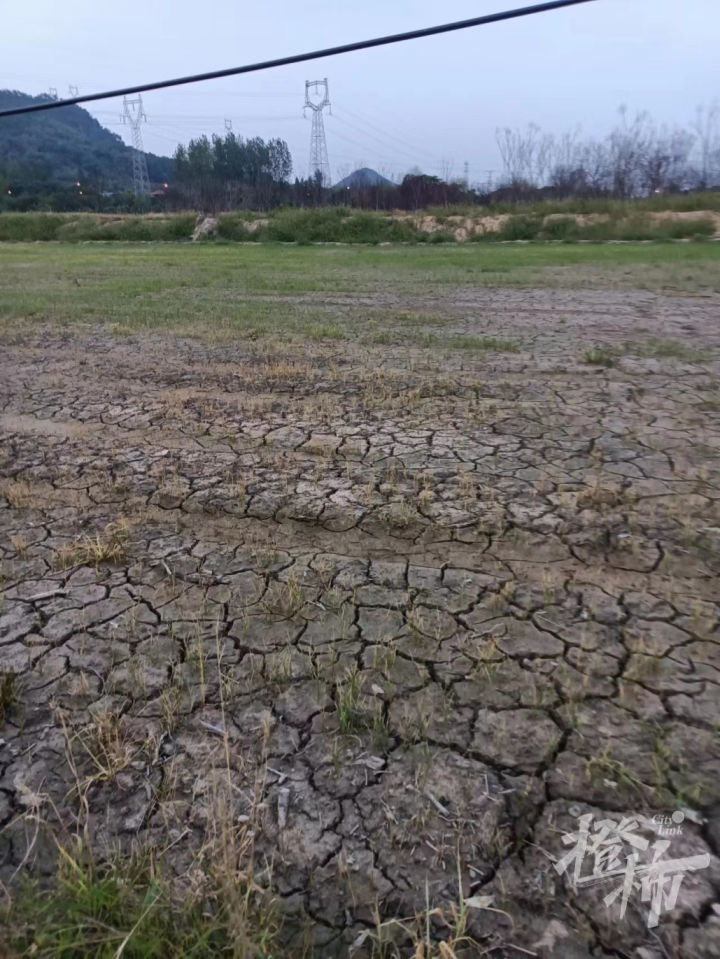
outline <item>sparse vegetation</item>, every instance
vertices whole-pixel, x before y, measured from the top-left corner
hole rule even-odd
[[[618,357],[622,355],[622,350],[612,347],[605,346],[603,347],[595,347],[585,352],[585,360],[588,364],[609,367],[614,366]]]
[[[102,563],[118,563],[125,555],[129,538],[129,528],[127,522],[121,517],[118,521],[108,524],[102,532],[92,537],[87,536],[69,545],[60,547],[56,552],[54,558],[54,567],[66,570],[76,566],[89,565],[97,567]]]
[[[553,878],[552,914],[582,951],[612,953],[603,901],[562,885],[551,864],[584,811],[693,808],[699,821],[711,812],[718,744],[710,680],[719,617],[711,586],[719,574],[718,454],[712,406],[718,387],[713,295],[720,276],[718,244],[450,244],[377,247],[246,245],[241,252],[219,244],[4,246],[0,251],[0,382],[5,390],[0,417],[0,710],[8,762],[0,792],[0,952],[57,959],[155,959],[216,956],[291,959],[330,951],[373,959],[450,959],[477,952],[537,953],[550,916],[526,908],[527,868]],[[672,943],[706,928],[680,899],[660,928]],[[684,836],[694,855],[709,851],[707,831],[691,819]]]

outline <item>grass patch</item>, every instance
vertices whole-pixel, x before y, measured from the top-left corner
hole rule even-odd
[[[507,352],[516,353],[520,348],[516,341],[505,338],[493,336],[456,335],[442,338],[441,343],[447,349],[471,352]]]
[[[688,363],[708,362],[712,358],[707,351],[699,350],[688,346],[682,342],[655,338],[638,345],[628,344],[627,349],[635,352],[642,356],[658,358],[671,358]]]
[[[513,241],[528,241],[540,238],[542,227],[542,220],[536,217],[521,215],[512,217],[498,232],[487,233],[483,235],[484,240]]]
[[[589,364],[610,367],[614,366],[617,360],[624,355],[631,355],[648,358],[663,358],[676,359],[682,362],[691,363],[709,362],[712,358],[707,350],[698,350],[678,341],[653,338],[641,343],[627,342],[620,347],[614,346],[597,346],[590,349],[584,354],[585,362]]]
[[[280,927],[270,911],[264,908],[251,879],[239,876],[237,888],[231,892],[204,886],[183,894],[162,876],[157,860],[148,853],[135,853],[125,858],[117,857],[101,864],[91,860],[79,842],[71,847],[61,847],[57,874],[51,885],[27,878],[14,893],[13,898],[0,907],[0,931],[11,955],[43,957],[47,959],[178,959],[212,959],[219,956],[272,956]]]
[[[621,241],[627,242],[638,241],[649,241],[664,242],[683,239],[708,238],[715,234],[715,224],[711,219],[693,219],[655,221],[646,216],[637,216],[624,219],[611,218],[607,220],[581,226],[574,224],[567,225],[564,240],[583,240],[596,242]],[[546,235],[550,224],[544,228]]]
[[[374,247],[370,246],[304,247],[261,244],[244,246],[241,258],[235,248],[220,244],[127,244],[121,249],[106,245],[57,244],[50,247],[19,243],[0,247],[0,329],[26,334],[37,324],[102,324],[123,335],[145,330],[168,330],[220,338],[274,336],[318,326],[312,337],[338,324],[360,339],[366,335],[382,346],[390,334],[405,343],[404,333],[442,324],[443,314],[372,310],[352,298],[395,290],[399,296],[426,295],[442,296],[446,290],[475,290],[485,288],[650,289],[691,293],[720,288],[720,244],[597,245],[535,244],[517,246],[488,243]],[[300,297],[316,292],[346,298],[347,312],[341,321],[311,304],[290,304],[281,298]]]
[[[403,338],[404,343],[411,343],[416,346],[429,349],[440,349],[448,351],[460,351],[473,353],[494,352],[518,352],[519,346],[515,340],[493,336],[477,336],[461,334],[451,335],[441,335],[433,332],[410,334]]]
[[[345,332],[342,326],[337,323],[325,323],[321,324],[311,324],[302,330],[302,334],[305,338],[313,341],[334,340],[341,340],[345,338]]]
[[[427,215],[472,217],[481,214],[493,216],[503,214],[523,213],[534,216],[585,214],[600,214],[623,216],[653,212],[679,212],[720,211],[720,190],[699,193],[671,195],[664,194],[636,200],[618,200],[610,198],[586,199],[544,200],[514,203],[497,203],[485,207],[463,204],[427,208]]]
[[[108,524],[102,534],[97,533],[95,537],[86,537],[70,545],[61,547],[55,552],[53,564],[58,569],[67,570],[78,566],[91,565],[96,568],[103,563],[117,563],[125,557],[129,536],[129,530],[126,522],[121,519],[115,523]]]
[[[600,365],[608,368],[614,366],[616,361],[622,354],[622,350],[614,347],[601,346],[592,348],[586,352],[584,356],[585,362],[591,365]]]
[[[276,212],[254,235],[258,240],[305,244],[324,242],[331,242],[376,244],[382,242],[412,242],[428,239],[427,234],[421,234],[410,222],[394,220],[383,214],[340,207],[322,209],[288,210]]]
[[[137,216],[133,215],[58,214],[46,213],[3,213],[0,217],[0,241],[10,242],[25,241],[48,241],[59,240],[67,242],[96,241],[175,241],[190,238],[195,224],[195,214]]]

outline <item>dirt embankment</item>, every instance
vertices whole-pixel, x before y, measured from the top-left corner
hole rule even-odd
[[[422,214],[392,213],[391,218],[400,222],[407,222],[419,231],[424,233],[451,232],[457,242],[464,242],[475,236],[503,232],[511,222],[523,215],[513,214],[503,214],[482,217],[450,216],[446,218]],[[715,229],[715,236],[720,238],[720,213],[712,211],[695,211],[683,212],[667,211],[662,212],[643,214],[642,218],[653,226],[675,222],[713,222]],[[551,214],[544,217],[535,217],[544,229],[554,223],[569,222],[580,228],[585,228],[600,224],[608,224],[614,219],[608,214]]]

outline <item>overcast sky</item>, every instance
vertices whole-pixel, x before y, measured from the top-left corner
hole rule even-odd
[[[592,3],[523,19],[258,74],[146,94],[145,149],[171,155],[176,145],[202,133],[224,133],[227,118],[237,134],[287,139],[297,175],[307,172],[311,121],[301,119],[305,80],[328,77],[333,115],[325,120],[331,172],[361,163],[398,176],[417,164],[427,173],[441,174],[446,159],[459,177],[467,160],[471,181],[485,180],[487,170],[501,171],[494,129],[535,123],[555,133],[579,126],[585,134],[603,135],[615,121],[619,104],[651,111],[659,122],[690,121],[697,106],[720,98],[720,0],[596,0]],[[391,0],[249,3],[236,0],[170,0],[110,2],[106,0],[4,0],[2,14],[3,51],[0,60],[0,85],[36,94],[54,86],[63,97],[72,83],[81,93],[228,67],[528,5],[535,0]],[[118,123],[123,102],[110,99],[88,107],[98,119],[129,141],[128,131]]]

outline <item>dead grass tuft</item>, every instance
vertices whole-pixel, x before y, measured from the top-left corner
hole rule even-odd
[[[4,497],[10,506],[15,509],[30,508],[33,504],[33,496],[31,486],[24,480],[14,480],[10,479],[0,483],[0,496]]]
[[[53,559],[53,565],[55,569],[68,570],[79,566],[90,565],[96,568],[103,562],[118,563],[125,557],[129,538],[129,525],[122,516],[119,520],[106,526],[102,534],[97,534],[93,537],[87,537],[70,545],[62,547],[55,552]]]

